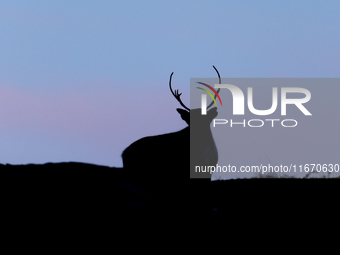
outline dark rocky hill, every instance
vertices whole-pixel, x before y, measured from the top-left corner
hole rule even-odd
[[[209,245],[209,239],[217,236],[224,239],[237,235],[255,235],[259,228],[264,228],[264,222],[274,222],[283,228],[296,221],[306,225],[310,217],[314,219],[337,217],[337,202],[340,179],[316,179],[312,180],[290,179],[246,179],[206,182],[199,180],[188,180],[187,190],[177,190],[175,182],[171,188],[157,190],[143,186],[143,180],[133,181],[124,169],[80,163],[70,162],[67,163],[51,163],[40,165],[31,164],[25,165],[0,165],[2,194],[1,199],[2,209],[5,213],[2,219],[2,225],[25,237],[40,238],[47,237],[60,243],[63,237],[73,238],[84,235],[93,240],[106,240],[114,246],[121,245],[128,248],[131,244],[143,246],[193,244],[197,242]]]

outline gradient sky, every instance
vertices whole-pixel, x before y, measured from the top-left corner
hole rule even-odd
[[[175,110],[179,105],[168,90],[169,75],[174,72],[173,87],[183,92],[182,100],[189,105],[190,77],[216,77],[215,71],[210,66],[215,65],[223,77],[339,77],[340,63],[340,1],[287,0],[275,1],[270,0],[200,1],[142,1],[60,0],[56,1],[32,0],[0,0],[0,163],[20,164],[73,161],[120,167],[122,166],[121,153],[132,142],[144,136],[176,131],[187,126]]]

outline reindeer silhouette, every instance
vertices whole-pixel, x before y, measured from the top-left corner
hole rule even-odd
[[[189,181],[187,174],[188,169],[190,169],[190,177],[199,178],[203,177],[210,181],[211,177],[211,173],[195,173],[195,165],[200,166],[211,165],[216,166],[218,158],[218,154],[210,128],[210,123],[217,115],[217,109],[216,107],[209,110],[206,115],[201,115],[201,109],[195,109],[191,110],[185,106],[180,98],[181,94],[177,90],[173,91],[171,85],[171,81],[173,73],[171,73],[169,83],[170,91],[184,109],[176,108],[182,118],[189,126],[177,132],[176,132],[142,138],[134,142],[124,150],[122,154],[123,166],[130,176],[132,180],[141,182],[148,187],[154,187],[158,190],[166,190],[171,186],[179,191],[188,187]],[[196,147],[190,149],[190,139],[199,140]],[[217,69],[213,66],[217,73],[219,78],[219,83],[221,83],[221,79]],[[213,101],[207,107],[208,110],[213,104]],[[219,93],[220,89],[216,92]]]

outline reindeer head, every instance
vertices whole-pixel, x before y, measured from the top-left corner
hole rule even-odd
[[[171,81],[173,73],[173,71],[170,76],[169,85],[171,91],[173,95],[186,110],[179,108],[176,109],[181,116],[184,121],[190,126],[190,114],[192,122],[197,120],[201,124],[206,122],[209,124],[217,115],[217,108],[215,107],[211,109],[207,112],[207,115],[201,115],[201,109],[195,109],[191,110],[187,107],[184,104],[180,98],[180,97],[182,93],[179,93],[178,90],[173,91],[171,85]],[[216,69],[214,65],[213,67],[217,73],[219,78],[219,84],[221,84],[221,80],[220,75],[217,69]],[[213,105],[213,101],[207,106],[207,111],[212,105]],[[220,91],[220,87],[217,91],[218,94]],[[216,100],[216,96],[215,94],[215,98]]]

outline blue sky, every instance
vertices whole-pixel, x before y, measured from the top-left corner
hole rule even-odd
[[[19,164],[74,161],[121,167],[121,153],[130,143],[144,136],[176,131],[187,126],[175,110],[179,105],[168,89],[169,75],[174,72],[173,87],[182,91],[183,102],[189,102],[189,86],[191,77],[216,77],[211,65],[215,65],[223,77],[339,77],[340,63],[340,17],[338,13],[340,2],[336,0],[320,1],[307,0],[259,1],[101,1],[71,0],[65,1],[1,0],[0,8],[0,163]]]

